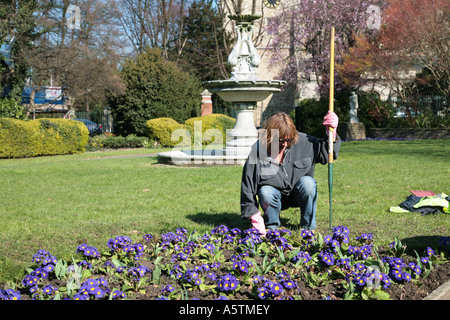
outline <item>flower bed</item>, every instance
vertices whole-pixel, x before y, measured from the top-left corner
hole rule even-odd
[[[287,228],[269,232],[265,238],[261,238],[255,229],[241,230],[222,225],[204,234],[189,232],[183,228],[156,237],[149,234],[144,236],[141,243],[133,243],[130,238],[123,236],[110,239],[107,243],[108,249],[104,252],[86,244],[78,246],[72,261],[58,259],[45,250],[40,250],[34,255],[27,275],[15,283],[11,281],[1,286],[0,299],[21,300],[111,300],[116,299],[139,300],[264,300],[371,299],[397,299],[391,295],[408,284],[420,287],[428,276],[441,265],[449,264],[445,256],[450,249],[450,238],[442,238],[436,249],[429,248],[421,255],[414,257],[405,254],[406,247],[397,239],[382,253],[373,243],[371,234],[363,234],[351,240],[349,229],[344,226],[334,227],[331,234],[325,236],[303,229],[299,235],[293,235]]]

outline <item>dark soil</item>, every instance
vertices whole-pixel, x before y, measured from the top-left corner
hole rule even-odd
[[[393,284],[386,291],[392,300],[421,300],[440,286],[450,280],[450,262],[448,262],[434,267],[430,274],[425,278],[416,283],[410,282],[401,285],[397,284]],[[334,300],[342,299],[346,292],[340,280],[325,286],[312,288],[304,282],[298,282],[300,295],[302,300],[322,300],[327,296]],[[166,276],[162,275],[160,285],[148,285],[144,287],[145,293],[127,293],[128,300],[155,300],[161,297],[161,289],[167,284],[173,284],[173,280]],[[189,300],[199,299],[200,300],[213,300],[219,297],[211,291],[192,290],[187,292]],[[254,298],[249,287],[244,287],[234,294],[232,300],[253,300]],[[54,279],[48,282],[56,287],[64,286],[65,282]],[[105,277],[108,281],[110,287],[115,287],[115,280]],[[22,294],[22,300],[31,300],[30,295]],[[120,287],[121,283],[116,283],[116,287]],[[0,284],[0,288],[5,287]]]
[[[436,265],[426,278],[422,278],[416,282],[412,281],[404,284],[396,284],[392,283],[388,290],[384,290],[390,295],[390,299],[395,300],[422,300],[429,294],[443,284],[450,280],[450,261],[442,264]],[[302,300],[323,300],[325,296],[333,300],[339,300],[343,298],[346,292],[341,279],[322,287],[311,287],[306,282],[298,281],[299,289],[299,294]],[[161,288],[168,284],[174,283],[169,277],[162,276],[160,286],[150,285],[145,288],[145,294],[138,293],[128,296],[128,299],[135,300],[154,300],[161,297]],[[213,300],[217,298],[217,295],[210,291],[193,290],[188,292],[188,299]],[[231,298],[234,300],[242,300],[255,299],[249,287],[243,287]],[[150,262],[147,266],[150,268],[155,267]],[[145,265],[145,261],[141,261],[141,264]],[[220,277],[220,272],[216,274]]]
[[[402,285],[392,284],[388,290],[385,290],[389,293],[391,300],[421,300],[441,285],[450,280],[450,261],[435,267],[425,279],[421,279],[418,284],[411,282]],[[328,296],[332,299],[341,299],[346,294],[341,282],[332,283],[324,287],[320,287],[312,288],[303,282],[299,282],[301,300],[323,300],[324,296]],[[127,298],[134,300],[155,300],[161,296],[161,288],[164,285],[158,286],[150,286],[146,287],[146,294],[139,293]],[[210,292],[202,292],[198,290],[188,292],[188,299],[213,300],[218,296]],[[253,299],[251,292],[247,288],[237,292],[233,299],[240,300]]]
[[[425,279],[421,279],[419,286],[411,282],[405,284],[401,286],[397,285],[391,286],[388,292],[393,300],[420,300],[424,298],[433,291],[437,289],[441,285],[450,280],[450,262],[436,266],[429,275]]]

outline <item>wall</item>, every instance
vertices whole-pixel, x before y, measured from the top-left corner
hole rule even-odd
[[[384,128],[370,128],[369,131],[369,137],[372,138],[388,139],[392,138],[407,139],[450,139],[450,128],[441,128],[433,129],[419,128],[415,129],[403,128],[394,129]]]

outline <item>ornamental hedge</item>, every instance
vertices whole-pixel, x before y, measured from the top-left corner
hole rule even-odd
[[[88,141],[89,135],[88,130],[84,124],[78,121],[65,119],[48,119],[44,118],[27,121],[9,118],[0,118],[0,158],[16,158],[66,154],[79,153],[84,152]]]
[[[163,146],[172,147],[177,145],[182,142],[189,142],[190,140],[188,133],[186,131],[186,126],[177,122],[173,119],[169,118],[157,118],[146,121],[148,135],[149,139]],[[171,138],[175,131],[180,134],[179,139]]]
[[[226,131],[234,128],[236,120],[228,116],[221,114],[213,114],[205,116],[190,118],[183,125],[170,118],[158,118],[147,121],[147,131],[149,139],[154,141],[160,145],[169,147],[189,145],[189,143],[193,144],[195,139],[202,142],[203,145],[207,145],[214,142],[219,142],[215,139],[220,139],[219,134],[222,136],[222,143],[226,143]],[[201,132],[200,128],[199,124],[201,124]]]
[[[236,123],[236,119],[230,117],[222,114],[212,114],[206,116],[191,118],[185,121],[186,128],[191,132],[192,139],[194,139],[194,134],[200,134],[195,132],[195,122],[201,122],[202,127],[201,138],[202,144],[206,145],[214,142],[218,142],[214,139],[221,139],[217,137],[213,137],[218,133],[213,130],[219,130],[222,135],[222,140],[224,144],[226,141],[226,133],[227,129],[233,129]]]

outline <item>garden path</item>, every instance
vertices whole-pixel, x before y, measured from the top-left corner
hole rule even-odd
[[[440,286],[432,292],[426,297],[422,300],[450,300],[450,280]]]

